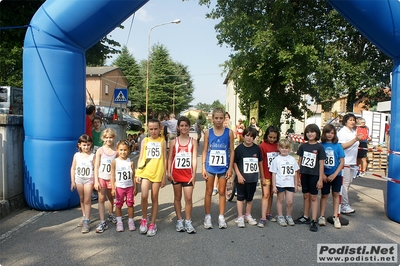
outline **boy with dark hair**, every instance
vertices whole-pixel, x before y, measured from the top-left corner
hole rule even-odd
[[[237,184],[237,209],[238,213],[237,226],[241,228],[245,228],[245,221],[251,225],[257,225],[257,222],[253,219],[251,214],[252,202],[256,189],[259,174],[261,179],[264,180],[264,174],[262,162],[263,158],[260,147],[253,142],[257,135],[256,129],[249,127],[243,131],[244,141],[235,149],[234,164],[234,168],[236,175],[235,181]],[[244,201],[246,200],[245,215],[243,216]]]

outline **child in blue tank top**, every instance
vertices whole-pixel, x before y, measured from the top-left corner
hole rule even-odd
[[[215,178],[219,178],[218,186],[219,202],[219,218],[218,220],[219,228],[228,228],[224,218],[224,215],[226,203],[225,193],[226,187],[226,179],[231,178],[234,156],[234,137],[233,133],[229,128],[225,128],[223,124],[225,117],[225,111],[221,108],[215,108],[212,113],[213,127],[204,133],[204,147],[202,155],[202,176],[206,181],[206,187],[204,203],[205,213],[204,228],[209,229],[213,228],[211,220],[211,200]]]

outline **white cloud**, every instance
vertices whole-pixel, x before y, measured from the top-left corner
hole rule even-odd
[[[142,8],[138,10],[135,14],[135,19],[139,20],[140,21],[148,22],[153,20],[153,18],[152,17],[148,15],[147,10],[146,12],[145,8]]]

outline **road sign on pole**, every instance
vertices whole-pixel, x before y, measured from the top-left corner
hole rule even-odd
[[[114,91],[114,102],[117,103],[127,103],[128,101],[128,90],[125,88],[116,88]]]

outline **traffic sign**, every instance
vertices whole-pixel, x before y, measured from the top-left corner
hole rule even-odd
[[[128,90],[125,88],[116,88],[114,91],[114,102],[117,103],[127,103],[128,101]]]

